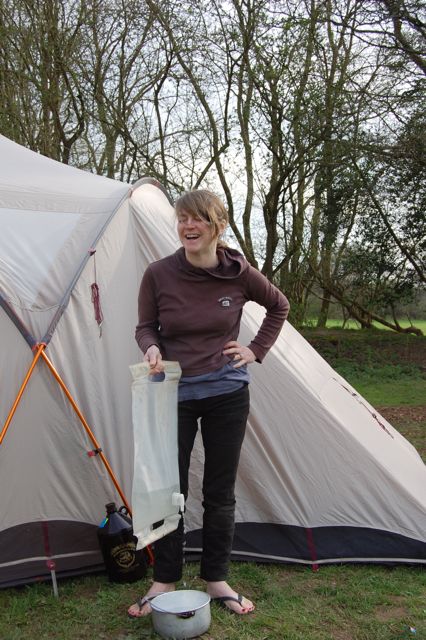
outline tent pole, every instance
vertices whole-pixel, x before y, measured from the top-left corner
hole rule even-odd
[[[132,511],[108,461],[102,451],[96,439],[83,415],[77,405],[68,389],[45,352],[46,344],[42,342],[35,345],[33,348],[34,355],[33,360],[15,400],[0,434],[0,447],[2,443],[26,387],[38,360],[42,356],[52,373],[64,392],[81,422],[94,446],[97,450],[106,469],[130,516],[132,515]],[[151,564],[153,563],[153,554],[151,549],[148,545],[147,551]]]
[[[74,410],[98,453],[108,473],[124,504],[130,515],[132,512],[124,494],[116,478],[108,461],[102,451],[100,446],[95,437],[88,424],[73,398],[70,392],[49,358],[43,350],[41,354],[44,360],[67,397]]]
[[[10,411],[0,435],[0,445],[1,445],[11,422],[25,389],[32,374],[35,366],[38,360],[42,354],[46,346],[46,343],[40,343],[34,346],[34,355],[33,360],[23,382]]]

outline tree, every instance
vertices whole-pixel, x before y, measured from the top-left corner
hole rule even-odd
[[[158,139],[157,131],[152,132],[154,89],[167,75],[170,63],[170,56],[167,50],[163,51],[162,42],[152,36],[152,17],[144,2],[102,2],[98,0],[92,0],[87,5],[87,14],[82,34],[85,49],[78,65],[90,110],[90,124],[87,128],[85,137],[89,163],[95,166],[98,173],[128,181],[134,177],[135,173],[147,164],[147,149],[151,147],[152,139]]]
[[[378,9],[381,9],[384,16],[390,24],[389,32],[397,50],[407,57],[426,75],[426,11],[424,2],[417,0],[377,0]]]
[[[292,322],[303,322],[313,293],[321,297],[320,325],[324,325],[334,302],[368,326],[373,316],[386,323],[385,313],[397,316],[397,299],[414,297],[424,279],[425,142],[424,137],[424,10],[417,0],[200,0],[130,0],[71,0],[63,4],[57,0],[0,0],[0,63],[0,131],[19,142],[59,160],[129,182],[147,174],[159,179],[174,197],[184,189],[205,186],[219,192],[227,203],[233,237],[249,261],[285,291],[292,302]],[[392,258],[392,266],[378,259],[385,250]]]
[[[84,16],[84,5],[79,0],[65,4],[55,0],[14,0],[0,4],[2,61],[0,65],[0,86],[3,107],[0,114],[1,130],[12,138],[34,150],[66,163],[70,161],[71,149],[81,137],[85,126],[85,103],[77,80],[76,63],[80,44],[79,31]]]

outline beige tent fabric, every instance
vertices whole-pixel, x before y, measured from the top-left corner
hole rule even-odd
[[[67,307],[46,350],[48,356],[63,379],[101,446],[126,495],[130,498],[133,451],[131,432],[131,403],[129,363],[138,359],[139,350],[133,338],[137,305],[133,292],[137,289],[139,277],[135,267],[132,225],[127,201],[111,222],[110,233],[103,236],[97,247],[96,258],[97,276],[104,319],[101,336],[94,314],[90,286],[94,279],[93,258],[88,262],[77,283]],[[3,491],[2,495],[7,502],[7,509],[0,508],[0,517],[4,528],[42,519],[100,523],[104,514],[104,505],[112,500],[121,501],[99,457],[88,457],[93,446],[76,415],[42,359],[37,365],[0,449],[0,474],[3,487],[21,469],[26,470],[11,492]],[[32,359],[31,350],[7,316],[1,310],[2,344],[3,356],[12,364],[2,367],[2,400],[0,411],[3,424]]]
[[[126,199],[115,214],[96,246],[96,275],[104,318],[101,335],[95,319],[90,287],[95,277],[94,257],[89,259],[74,288],[67,307],[58,324],[46,352],[69,389],[109,462],[127,498],[131,503],[134,450],[132,430],[130,365],[142,357],[133,335],[137,321],[137,294],[143,270],[165,247],[164,228],[156,233],[151,231],[163,208],[170,216],[166,227],[170,240],[175,229],[169,201],[160,190],[151,184],[144,184],[132,196],[132,207]],[[35,369],[0,449],[0,483],[11,490],[3,490],[0,512],[1,529],[44,519],[85,521],[97,526],[103,519],[105,504],[113,500],[122,502],[98,456],[87,456],[93,447],[80,422],[44,362],[40,360]],[[4,423],[32,359],[32,352],[7,315],[0,308],[1,386],[0,421]],[[12,306],[39,340],[48,323],[43,312],[41,321],[33,309]],[[47,230],[34,225],[32,242],[21,240],[22,262],[29,273],[37,239],[36,228],[42,236]],[[71,272],[58,270],[57,279],[63,278],[62,291],[66,290]],[[83,234],[80,240],[83,255],[92,240]],[[112,183],[123,195],[123,186]],[[129,185],[124,185],[124,192],[130,193]],[[110,204],[112,211],[116,204],[113,199]],[[89,176],[96,183],[98,176]],[[85,196],[90,201],[90,190]],[[83,188],[86,177],[83,173]]]
[[[35,337],[42,339],[64,295],[88,252],[109,219],[120,204],[130,193],[129,185],[81,171],[32,152],[0,136],[1,153],[0,166],[0,267],[0,290]]]
[[[123,202],[96,246],[96,275],[104,318],[101,335],[95,319],[90,287],[95,277],[94,257],[89,259],[74,288],[67,307],[58,324],[46,352],[69,389],[111,466],[127,499],[131,503],[134,451],[132,430],[130,365],[142,357],[133,335],[137,321],[137,293],[144,268],[171,244],[175,228],[172,210],[166,196],[153,184],[144,184],[133,193],[131,201]],[[45,364],[40,360],[35,369],[0,449],[0,483],[8,488],[19,470],[26,469],[11,491],[3,490],[0,512],[0,530],[41,519],[72,520],[98,525],[103,519],[106,502],[121,500],[98,456],[88,457],[93,446],[76,415]],[[32,353],[22,336],[4,312],[0,308],[0,329],[2,373],[0,419],[3,425],[32,359]],[[41,322],[31,309],[16,307],[18,314],[39,338],[48,324],[43,314]],[[30,272],[33,245],[28,241],[22,244],[22,261]],[[167,214],[158,230],[155,226],[163,210]],[[63,274],[62,291],[69,285],[67,272]],[[92,245],[83,235],[80,241],[85,248]],[[129,185],[125,185],[125,193],[130,193]],[[89,176],[96,182],[98,176]]]
[[[276,344],[262,364],[251,364],[251,410],[241,456],[236,491],[237,501],[236,522],[281,523],[309,528],[334,525],[371,528],[394,532],[419,540],[424,540],[426,528],[426,468],[416,450],[343,379],[327,364],[290,324],[286,323]],[[190,529],[201,527],[201,484],[203,455],[199,441],[191,469],[192,494],[187,502],[187,521]],[[245,306],[240,340],[247,345],[263,319],[264,310],[253,302]]]

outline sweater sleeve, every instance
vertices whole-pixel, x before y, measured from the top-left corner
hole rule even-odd
[[[151,269],[148,267],[143,276],[140,287],[138,299],[138,315],[139,319],[137,327],[136,325],[135,337],[138,344],[144,354],[151,345],[155,344],[160,347],[160,342],[158,330],[159,325],[157,299],[155,293],[155,284]]]
[[[258,362],[262,362],[265,356],[275,342],[288,315],[290,307],[289,302],[285,295],[254,267],[249,266],[247,276],[247,283],[248,299],[256,302],[265,307],[266,311],[265,317],[256,335],[248,346],[254,353]]]

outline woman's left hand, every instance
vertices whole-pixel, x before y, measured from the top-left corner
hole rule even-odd
[[[229,356],[235,361],[234,368],[238,368],[246,364],[252,363],[256,360],[256,356],[248,347],[240,345],[237,341],[230,341],[224,346],[223,354]]]

